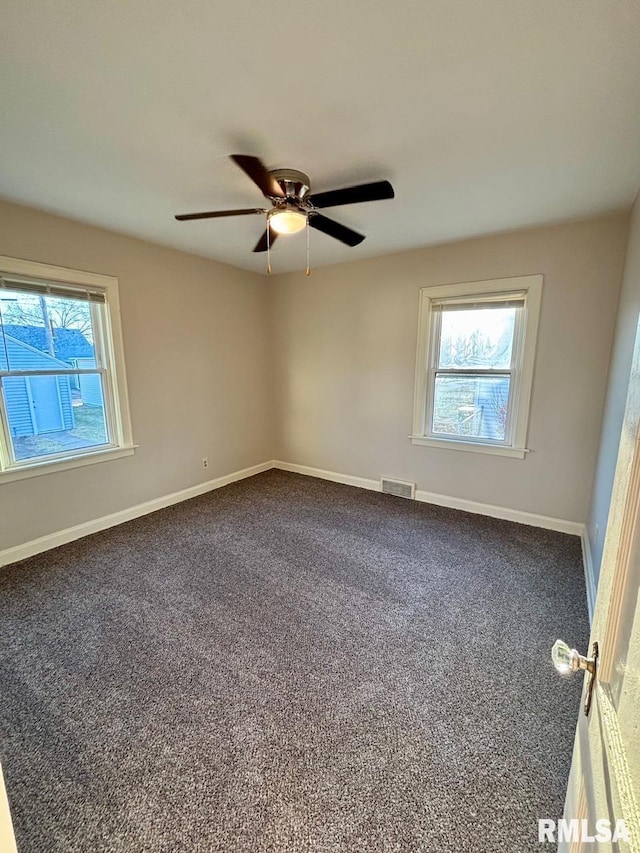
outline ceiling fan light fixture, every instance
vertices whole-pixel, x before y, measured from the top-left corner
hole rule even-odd
[[[296,209],[286,208],[272,210],[269,215],[269,224],[272,229],[280,234],[292,234],[303,230],[306,225],[307,217],[304,213]]]

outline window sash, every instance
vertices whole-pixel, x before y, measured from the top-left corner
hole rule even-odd
[[[510,292],[432,300],[429,335],[430,343],[426,363],[427,380],[423,435],[427,438],[433,438],[444,441],[453,440],[473,444],[484,444],[509,447],[514,446],[515,428],[515,416],[517,411],[521,366],[524,349],[524,331],[526,304],[526,291]],[[439,375],[446,376],[505,376],[510,377],[504,440],[454,434],[449,438],[442,433],[434,432],[434,420],[436,380]],[[510,367],[497,369],[491,368],[439,368],[443,314],[445,310],[477,310],[506,307],[515,307],[516,311],[512,343]]]
[[[62,283],[53,284],[44,280],[15,277],[0,273],[0,289],[6,289],[26,295],[47,295],[89,303],[94,355],[96,368],[105,371],[109,365],[115,365],[114,354],[111,348],[107,353],[106,346],[110,340],[109,311],[106,290]],[[6,375],[18,375],[16,371],[10,369],[8,353],[6,345],[3,317],[0,312],[0,347],[3,347],[8,369],[6,371],[0,370],[0,377]],[[70,365],[66,368],[61,364],[59,369],[51,369],[50,373],[76,373],[83,372]],[[110,383],[110,394],[114,388]],[[0,400],[0,406],[4,405]]]
[[[4,431],[6,459],[1,469],[11,471],[26,468],[35,464],[75,457],[118,447],[115,417],[115,410],[111,404],[110,395],[108,390],[110,379],[107,369],[92,368],[68,371],[32,370],[23,370],[11,372],[0,371],[0,427]],[[103,403],[103,414],[108,442],[75,449],[66,448],[58,452],[17,459],[10,427],[3,386],[3,379],[8,378],[47,376],[64,376],[70,374],[77,375],[96,375],[101,377],[101,384]]]
[[[112,367],[115,363],[111,345],[108,304],[105,297],[104,301],[89,299],[95,364],[95,368],[78,368],[71,365],[66,366],[62,364],[50,369],[16,369],[0,370],[0,385],[4,377],[97,374],[101,377],[105,423],[110,444],[97,446],[93,452],[123,446],[123,437],[117,410],[117,403],[114,384],[114,378],[111,374]],[[1,443],[4,449],[0,451],[0,470],[15,471],[35,464],[75,457],[92,452],[91,448],[80,450],[68,450],[45,456],[34,456],[19,460],[15,459],[4,395],[0,393],[0,430],[3,434]],[[53,295],[60,296],[74,290],[78,293],[90,292],[82,288],[47,285],[50,289],[58,291]],[[5,345],[3,325],[0,318],[0,346]],[[14,282],[13,278],[3,277],[0,282]]]
[[[473,444],[484,444],[509,447],[513,445],[512,430],[514,408],[513,404],[515,388],[512,373],[505,372],[499,375],[510,377],[509,394],[507,401],[507,413],[505,427],[505,436],[503,440],[493,438],[460,434],[447,434],[434,430],[435,394],[436,388],[435,377],[428,394],[425,430],[424,437],[433,438],[445,441],[450,440],[465,442]],[[472,377],[476,374],[463,374]]]
[[[440,368],[439,363],[443,313],[448,312],[512,308],[516,308],[514,329],[511,352],[511,362],[510,369],[513,370],[516,353],[516,338],[518,331],[518,322],[524,312],[526,304],[526,291],[489,294],[470,297],[452,297],[431,301],[431,336],[437,338],[436,346],[432,350],[429,364],[441,370],[464,370],[478,373],[492,368],[471,367],[457,368]]]
[[[106,370],[109,364],[113,364],[113,354],[105,349],[110,338],[108,334],[109,324],[108,302],[103,303],[94,303],[90,304],[91,327],[93,342],[94,357],[96,368]],[[4,324],[0,313],[0,347],[4,348],[4,354],[7,362],[8,370],[0,370],[0,375],[15,375],[17,371],[10,368],[5,338]],[[61,363],[60,367],[42,372],[59,373],[76,373],[82,371],[69,364],[67,368]]]

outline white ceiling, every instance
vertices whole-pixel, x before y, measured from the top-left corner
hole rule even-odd
[[[264,257],[250,252],[264,226],[259,216],[178,224],[173,213],[222,208],[264,206],[259,190],[226,158],[229,153],[257,154],[270,166],[306,170],[318,191],[386,177],[394,183],[397,199],[324,211],[369,236],[361,246],[351,249],[314,230],[311,235],[313,265],[345,261],[487,233],[590,215],[631,205],[640,181],[640,2],[636,0],[283,0],[108,0],[3,0],[0,30],[0,196],[258,271],[264,271]],[[272,258],[275,272],[304,266],[304,233],[280,240]]]

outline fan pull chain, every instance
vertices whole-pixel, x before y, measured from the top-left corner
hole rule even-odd
[[[306,277],[310,276],[311,272],[310,267],[310,235],[309,218],[307,215],[306,224]]]
[[[269,218],[267,214],[266,223],[267,249],[267,275],[271,275],[270,252],[270,229]]]

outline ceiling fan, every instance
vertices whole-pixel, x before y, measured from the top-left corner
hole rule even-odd
[[[385,180],[311,195],[311,181],[305,173],[291,169],[268,170],[258,157],[243,155],[231,155],[231,159],[239,166],[258,187],[271,204],[271,208],[254,208],[181,214],[174,217],[180,221],[258,214],[267,216],[267,228],[252,251],[257,252],[267,251],[280,234],[289,234],[297,232],[308,226],[324,233],[350,246],[356,246],[364,240],[365,236],[319,213],[319,209],[356,203],[394,198],[393,186]]]

